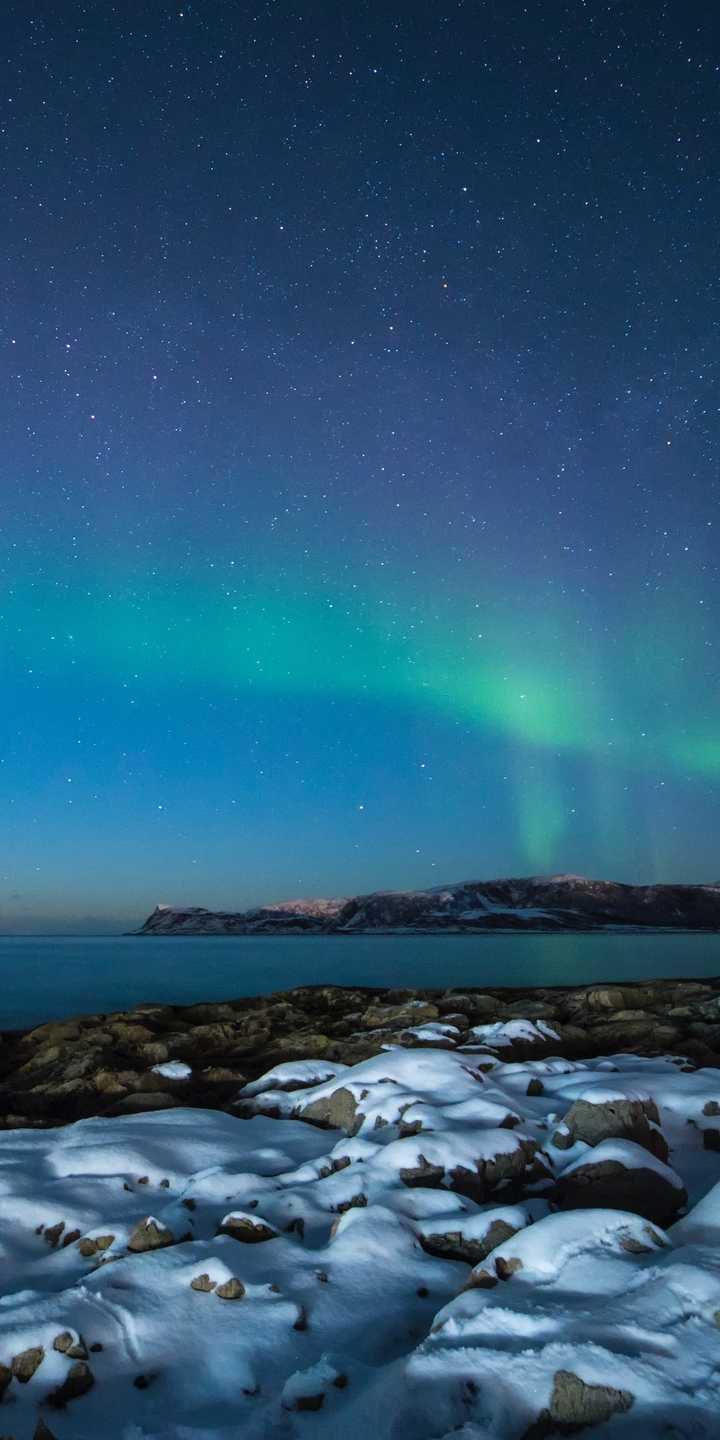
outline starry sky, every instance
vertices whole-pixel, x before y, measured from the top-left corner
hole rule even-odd
[[[138,921],[157,902],[236,907],[292,895],[334,894],[563,870],[636,881],[720,879],[718,258],[720,21],[708,0],[546,0],[351,0],[209,0],[108,3],[44,0],[6,9],[0,19],[2,301],[0,323],[0,930],[101,929]]]

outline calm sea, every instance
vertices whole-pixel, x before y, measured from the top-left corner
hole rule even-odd
[[[665,933],[645,934],[599,934],[448,936],[174,938],[90,937],[0,937],[0,1029],[27,1026],[78,1013],[111,1011],[150,1001],[183,1004],[253,995],[303,984],[328,983],[375,986],[553,985],[666,977],[700,978],[720,975],[720,934]]]

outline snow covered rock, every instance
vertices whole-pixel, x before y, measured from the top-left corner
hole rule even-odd
[[[478,1213],[451,1212],[450,1216],[434,1216],[418,1223],[417,1230],[422,1246],[429,1254],[448,1259],[462,1261],[474,1266],[483,1260],[498,1246],[510,1239],[529,1223],[528,1211],[523,1205],[488,1208]],[[443,1219],[447,1227],[443,1228]]]
[[[251,1215],[234,1212],[225,1216],[220,1225],[217,1233],[227,1235],[240,1242],[250,1244],[261,1243],[276,1238],[278,1232],[258,1217]]]
[[[553,1201],[562,1209],[576,1209],[584,1206],[613,1208],[633,1211],[663,1226],[668,1225],[687,1202],[687,1193],[677,1172],[648,1153],[645,1148],[629,1140],[603,1140],[587,1155],[571,1163],[559,1174],[553,1193]]]
[[[171,1230],[153,1217],[149,1216],[138,1222],[127,1243],[128,1250],[134,1253],[142,1253],[176,1244],[175,1237]]]
[[[659,1116],[656,1104],[647,1096],[631,1096],[610,1088],[605,1092],[591,1092],[588,1099],[577,1098],[563,1119],[562,1128],[552,1139],[557,1148],[568,1149],[578,1141],[594,1147],[608,1138],[625,1138],[642,1146],[662,1161],[667,1161],[669,1153],[667,1142],[659,1128]]]

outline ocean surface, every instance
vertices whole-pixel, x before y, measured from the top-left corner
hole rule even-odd
[[[328,983],[373,986],[536,986],[673,977],[700,979],[720,975],[720,933],[657,933],[529,935],[510,933],[475,936],[361,936],[144,938],[126,937],[0,937],[0,1029],[32,1026],[53,1018],[127,1008],[140,1002],[189,1003],[253,995],[300,985]]]

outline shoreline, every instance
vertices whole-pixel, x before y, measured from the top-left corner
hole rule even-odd
[[[419,1020],[469,1033],[475,1027],[496,1027],[542,1021],[551,1031],[526,1041],[519,1033],[502,1046],[502,1059],[561,1057],[572,1060],[613,1053],[648,1055],[676,1053],[690,1066],[720,1066],[720,975],[613,982],[592,981],[583,985],[419,987],[309,984],[264,994],[179,1005],[148,1000],[122,1010],[83,1013],[31,1027],[0,1031],[0,1128],[46,1128],[94,1115],[111,1117],[188,1106],[237,1113],[233,1108],[240,1087],[278,1063],[321,1057],[340,1064],[355,1064],[393,1045],[416,1049],[427,1042],[415,1034]],[[182,1079],[172,1072],[177,1063],[190,1070]],[[440,1029],[434,1043],[449,1048]]]

